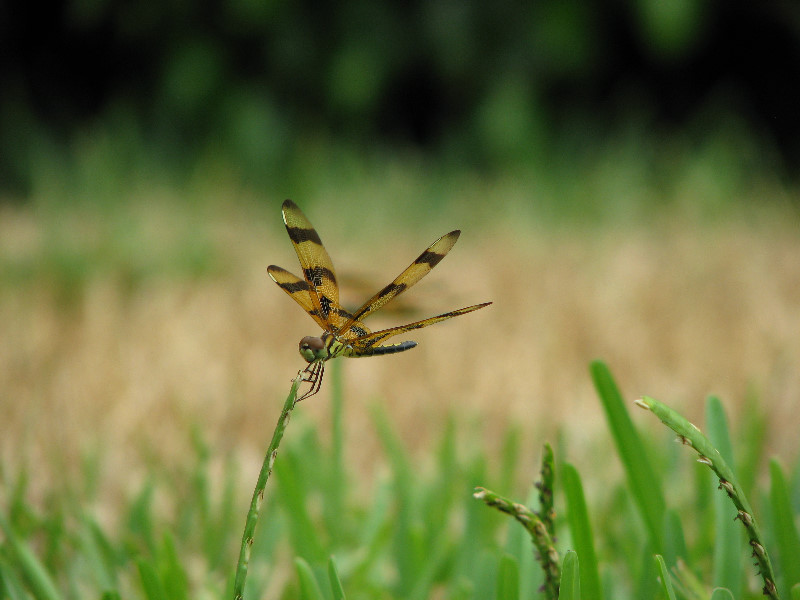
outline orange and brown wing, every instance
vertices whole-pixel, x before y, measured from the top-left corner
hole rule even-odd
[[[460,234],[460,230],[455,230],[438,239],[428,248],[407,268],[403,272],[356,311],[348,321],[341,326],[340,335],[346,339],[356,339],[361,337],[358,330],[363,328],[361,321],[422,279],[426,275],[439,263],[455,244]],[[406,326],[407,330],[426,326],[444,319],[438,317]],[[389,335],[401,334],[400,328],[394,328],[399,330]],[[458,315],[447,313],[447,318]],[[378,331],[371,336],[377,335]]]
[[[282,204],[282,212],[287,232],[294,247],[303,271],[303,275],[308,287],[306,291],[313,310],[308,312],[324,330],[336,332],[351,316],[339,307],[339,292],[333,263],[318,234],[300,208],[289,199]],[[303,308],[305,299],[304,294],[294,294],[284,287]],[[297,283],[288,280],[281,274],[285,282],[292,284]],[[275,281],[281,285],[281,281]]]
[[[275,283],[295,300],[315,321],[323,330],[329,330],[329,324],[321,315],[317,307],[312,299],[313,295],[309,283],[280,267],[272,265],[267,268],[269,275]]]

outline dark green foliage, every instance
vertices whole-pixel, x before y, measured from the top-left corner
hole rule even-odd
[[[738,168],[798,161],[796,92],[779,82],[790,76],[773,57],[797,55],[798,37],[779,7],[640,0],[626,4],[548,0],[531,3],[420,0],[402,4],[349,0],[335,4],[241,1],[209,4],[174,2],[139,5],[112,1],[56,3],[45,18],[33,9],[3,12],[4,51],[0,57],[0,157],[0,186],[25,197],[42,193],[42,173],[64,176],[75,195],[105,198],[152,178],[181,182],[209,166],[257,186],[294,183],[299,187],[324,146],[368,156],[391,149],[403,153],[410,147],[453,164],[488,169],[516,168],[541,162],[583,161],[588,154],[606,152],[605,142],[640,135],[688,135],[719,146]],[[749,60],[736,59],[746,43]]]

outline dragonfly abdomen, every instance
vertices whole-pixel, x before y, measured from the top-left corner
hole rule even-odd
[[[357,348],[347,345],[342,348],[341,355],[348,357],[363,357],[399,353],[413,348],[418,344],[413,341],[405,341],[398,344],[387,345],[383,346],[374,346]]]

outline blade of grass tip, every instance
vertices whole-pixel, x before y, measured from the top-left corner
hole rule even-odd
[[[264,490],[273,467],[279,445],[289,421],[291,413],[297,401],[297,392],[302,380],[302,376],[299,372],[293,382],[277,423],[260,471],[246,519],[235,575],[234,586],[234,600],[242,600],[255,529],[264,495]]]
[[[787,484],[781,467],[777,460],[773,459],[770,462],[770,474],[771,478],[770,497],[773,516],[772,522],[773,536],[776,542],[783,576],[782,592],[784,597],[789,597],[789,590],[800,582],[800,538],[796,527]]]
[[[4,515],[0,512],[0,530],[5,536],[7,542],[17,560],[18,565],[35,596],[39,600],[60,600],[61,596],[56,587],[45,566],[36,556],[27,543],[19,538],[6,520]]]
[[[117,585],[117,577],[115,568],[117,560],[111,543],[102,531],[98,523],[89,515],[83,515],[83,525],[80,532],[80,544],[86,561],[90,568],[93,575],[103,589],[114,589]]]
[[[577,552],[570,550],[565,554],[561,571],[561,579],[558,600],[581,600],[581,582],[579,561]],[[592,597],[587,595],[587,599]]]
[[[800,600],[800,584],[795,584],[791,589],[791,600]]]
[[[712,592],[710,600],[735,600],[735,597],[731,591],[726,588],[715,588]]]
[[[175,546],[174,539],[170,533],[166,532],[163,539],[161,557],[161,569],[162,581],[167,597],[171,600],[186,600],[188,597],[188,589],[189,585],[187,576],[184,567],[180,563],[178,552]]]
[[[741,597],[742,583],[741,554],[741,530],[735,521],[736,510],[724,495],[718,494],[714,495],[715,529],[712,586],[730,589],[735,598]],[[727,418],[722,404],[718,398],[713,396],[708,398],[706,405],[706,421],[708,428],[709,438],[725,461],[730,465],[734,464],[733,452]],[[718,486],[718,480],[714,479],[713,484]]]
[[[302,600],[324,600],[324,596],[311,568],[309,564],[301,558],[295,558],[295,567],[297,572],[300,588],[300,593],[299,598]]]
[[[168,597],[156,570],[151,563],[143,559],[138,559],[137,564],[143,589],[147,600],[168,600]]]
[[[661,588],[667,600],[676,600],[675,592],[673,586],[671,577],[668,569],[663,557],[657,554],[655,557],[656,566],[658,570]]]
[[[564,463],[562,467],[563,486],[567,504],[567,519],[571,535],[576,552],[581,558],[581,589],[584,596],[589,599],[595,600],[601,600],[603,596],[593,538],[593,534],[581,481],[577,469],[569,463]]]
[[[345,594],[339,577],[334,558],[331,556],[328,562],[328,575],[332,593],[333,600],[345,600]]]
[[[157,545],[154,536],[151,511],[155,487],[152,475],[149,475],[143,485],[141,490],[134,499],[128,511],[128,529],[131,534],[140,537],[150,555],[155,554]]]
[[[602,403],[619,454],[625,469],[631,491],[648,532],[654,552],[663,553],[664,544],[663,535],[664,514],[666,505],[660,482],[647,457],[645,448],[624,405],[621,394],[607,366],[602,361],[594,361],[591,365],[591,374]]]
[[[720,489],[724,490],[737,508],[737,517],[745,527],[749,539],[749,543],[753,551],[752,556],[756,559],[759,572],[764,582],[763,593],[774,599],[778,597],[772,565],[753,512],[741,488],[733,471],[710,441],[700,430],[681,415],[653,398],[644,397],[636,401],[637,405],[654,413],[664,424],[677,433],[682,443],[693,448],[700,456],[698,461],[710,467],[720,479]]]
[[[517,560],[513,557],[506,554],[501,557],[498,572],[496,598],[506,600],[519,600],[519,574]]]
[[[659,585],[658,582],[657,569],[653,561],[653,551],[646,545],[641,548],[636,575],[634,591],[632,597],[638,600],[655,600],[658,596]]]

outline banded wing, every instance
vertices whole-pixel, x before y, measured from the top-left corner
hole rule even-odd
[[[491,304],[491,302],[487,302],[455,310],[433,317],[412,323],[383,330],[367,334],[356,339],[351,342],[357,355],[361,349],[366,355],[373,346],[393,336],[412,330],[423,328],[445,320],[477,310]]]
[[[304,278],[308,285],[307,291],[313,310],[308,312],[323,329],[334,332],[349,318],[349,314],[342,310],[339,304],[339,294],[337,281],[332,261],[315,229],[299,207],[290,200],[285,200],[282,206],[282,212],[287,232],[294,247],[302,268]],[[302,307],[307,308],[301,300],[306,300],[299,293],[295,294],[284,288]]]
[[[315,321],[323,330],[329,330],[329,324],[321,316],[312,299],[311,289],[307,281],[299,279],[298,277],[282,268],[274,265],[270,265],[267,270],[269,275],[275,283],[295,300]]]
[[[339,336],[349,340],[362,338],[364,329],[368,332],[361,321],[422,279],[426,275],[439,263],[455,244],[460,234],[460,230],[454,230],[437,240],[418,257],[415,261],[390,283],[369,300],[350,317],[341,327],[339,331]],[[456,314],[446,313],[450,316],[442,315],[397,328],[384,330],[384,332],[393,332],[380,338],[381,339],[412,329],[420,328],[463,313],[454,310]],[[368,345],[370,346],[380,340],[374,340]],[[375,332],[372,336],[383,332]]]

